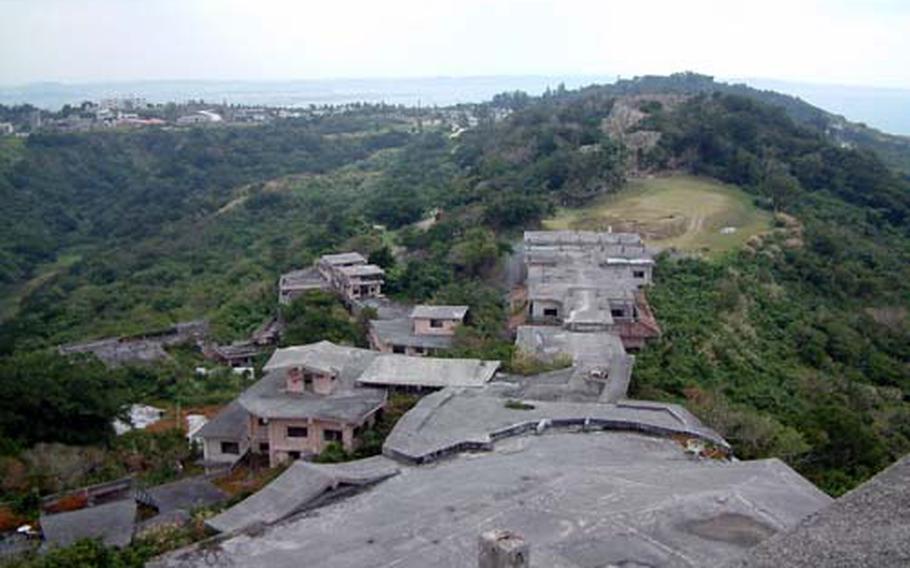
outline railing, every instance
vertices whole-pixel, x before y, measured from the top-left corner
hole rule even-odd
[[[58,501],[67,497],[85,497],[88,502],[91,503],[100,498],[116,493],[127,491],[133,488],[135,480],[131,475],[124,478],[102,483],[87,486],[73,490],[65,491],[46,496],[41,499],[41,507],[46,508],[51,506]]]

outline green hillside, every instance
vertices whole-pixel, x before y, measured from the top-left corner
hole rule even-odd
[[[479,124],[457,135],[406,128],[392,109],[365,107],[334,117],[257,127],[32,136],[0,164],[0,192],[10,220],[0,231],[0,282],[18,294],[0,328],[3,365],[79,375],[68,368],[42,364],[31,352],[63,341],[134,332],[192,318],[208,317],[219,340],[242,338],[275,308],[276,276],[331,250],[355,249],[383,260],[389,271],[388,292],[405,299],[471,304],[475,324],[459,338],[457,354],[509,359],[511,343],[502,330],[507,314],[498,285],[497,262],[521,230],[555,222],[564,226],[597,226],[617,220],[671,225],[663,240],[686,250],[709,250],[712,260],[660,258],[651,299],[665,334],[639,356],[632,383],[636,396],[683,401],[730,440],[742,457],[781,457],[833,494],[858,484],[910,448],[910,181],[887,166],[872,148],[846,147],[827,134],[801,105],[771,106],[756,96],[731,95],[685,76],[550,93],[538,98],[506,93],[478,110]],[[608,125],[618,100],[645,115],[624,133],[644,132],[652,144],[631,149]],[[41,400],[25,383],[0,377],[0,400]],[[35,440],[16,420],[0,423],[10,453],[18,440]],[[124,381],[124,401],[153,381],[143,373],[104,379]],[[659,178],[626,186],[631,162],[639,175],[683,171],[696,177]],[[411,225],[438,207],[442,220],[424,231]],[[648,93],[679,95],[671,105],[648,99]],[[394,260],[388,249],[392,238],[404,253]],[[48,428],[37,439],[53,441],[58,433]],[[741,228],[731,235],[719,234],[725,225]],[[106,440],[93,429],[94,443]]]

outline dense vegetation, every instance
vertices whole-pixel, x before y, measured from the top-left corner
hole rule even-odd
[[[263,127],[33,136],[0,148],[0,195],[13,213],[0,234],[0,281],[22,304],[0,328],[0,386],[5,400],[25,399],[20,409],[9,403],[0,426],[13,454],[36,442],[111,442],[104,422],[127,400],[221,402],[242,386],[186,378],[186,365],[152,371],[102,371],[88,362],[59,362],[30,352],[63,341],[139,331],[197,317],[209,317],[217,340],[241,339],[276,309],[275,283],[280,272],[309,264],[320,253],[345,249],[359,250],[388,269],[388,292],[397,298],[471,304],[472,324],[459,333],[455,355],[498,358],[522,370],[503,327],[508,314],[501,294],[509,279],[501,262],[518,230],[534,225],[559,205],[575,204],[621,188],[629,154],[603,127],[619,96],[669,92],[691,97],[677,105],[641,102],[647,117],[637,128],[660,133],[659,142],[638,157],[643,167],[684,169],[737,184],[755,196],[757,204],[779,213],[779,228],[741,252],[715,261],[661,259],[652,300],[666,335],[640,355],[633,383],[636,396],[681,399],[731,440],[742,457],[781,456],[833,494],[846,490],[910,449],[909,311],[910,301],[909,181],[882,164],[879,147],[845,148],[826,133],[829,117],[791,101],[778,110],[776,96],[708,87],[703,78],[686,76],[628,82],[571,92],[560,89],[539,98],[505,94],[479,110],[480,124],[455,136],[403,126],[392,113],[368,108],[312,122],[294,121]],[[356,344],[363,341],[363,323],[347,317],[333,299],[317,294],[284,308],[291,342],[328,338]],[[88,425],[79,434],[27,429],[44,394],[13,384],[27,374],[49,384],[48,402],[67,389],[110,388],[88,409],[72,408]],[[70,365],[83,365],[100,382],[83,385]],[[514,110],[508,119],[493,121],[494,111]]]
[[[741,185],[769,207],[790,212],[800,221],[781,215],[781,228],[747,250],[716,264],[694,261],[661,263],[652,297],[657,314],[667,332],[663,340],[644,352],[637,365],[635,387],[642,396],[681,395],[734,442],[741,457],[781,456],[829,492],[839,494],[910,450],[910,323],[906,317],[910,299],[910,241],[907,221],[910,210],[908,183],[886,169],[873,154],[835,147],[813,131],[800,128],[778,110],[732,95],[697,96],[675,111],[654,115],[648,127],[660,129],[665,135],[650,157],[658,162],[681,158],[690,170]]]

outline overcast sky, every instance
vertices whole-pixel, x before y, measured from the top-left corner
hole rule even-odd
[[[761,77],[810,82],[910,88],[910,0],[371,0],[0,0],[0,84],[11,85],[42,81],[87,82],[153,79],[279,79],[509,75],[633,75],[692,70],[727,78]]]

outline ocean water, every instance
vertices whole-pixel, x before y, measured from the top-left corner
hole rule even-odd
[[[613,82],[617,77],[604,75],[540,75],[529,76],[443,77],[387,79],[336,79],[281,81],[145,81],[77,84],[39,83],[16,87],[0,87],[0,104],[30,103],[40,107],[55,110],[66,104],[77,104],[83,101],[122,96],[141,96],[150,102],[161,103],[172,101],[203,100],[215,103],[225,103],[296,107],[357,102],[383,103],[412,106],[445,106],[458,103],[487,101],[500,92],[521,90],[535,96],[562,83],[568,88]],[[910,90],[811,84],[760,79],[738,79],[732,82],[743,82],[758,88],[769,89],[797,96],[818,107],[890,133],[910,135]]]
[[[836,114],[842,115],[852,122],[861,122],[883,131],[895,134],[910,135],[910,89],[898,89],[852,86],[807,84],[772,80],[748,79],[741,81],[757,88],[772,90],[796,96],[815,106]]]
[[[383,79],[340,79],[281,81],[155,81],[77,84],[42,83],[16,87],[0,87],[0,103],[9,104],[27,102],[43,108],[56,110],[65,104],[121,96],[138,96],[155,103],[174,101],[201,100],[218,103],[299,107],[303,106],[363,102],[416,106],[444,106],[460,103],[485,101],[502,92],[520,90],[536,95],[563,82],[569,88],[612,82],[616,77],[596,76],[491,76],[487,77],[450,77]]]

